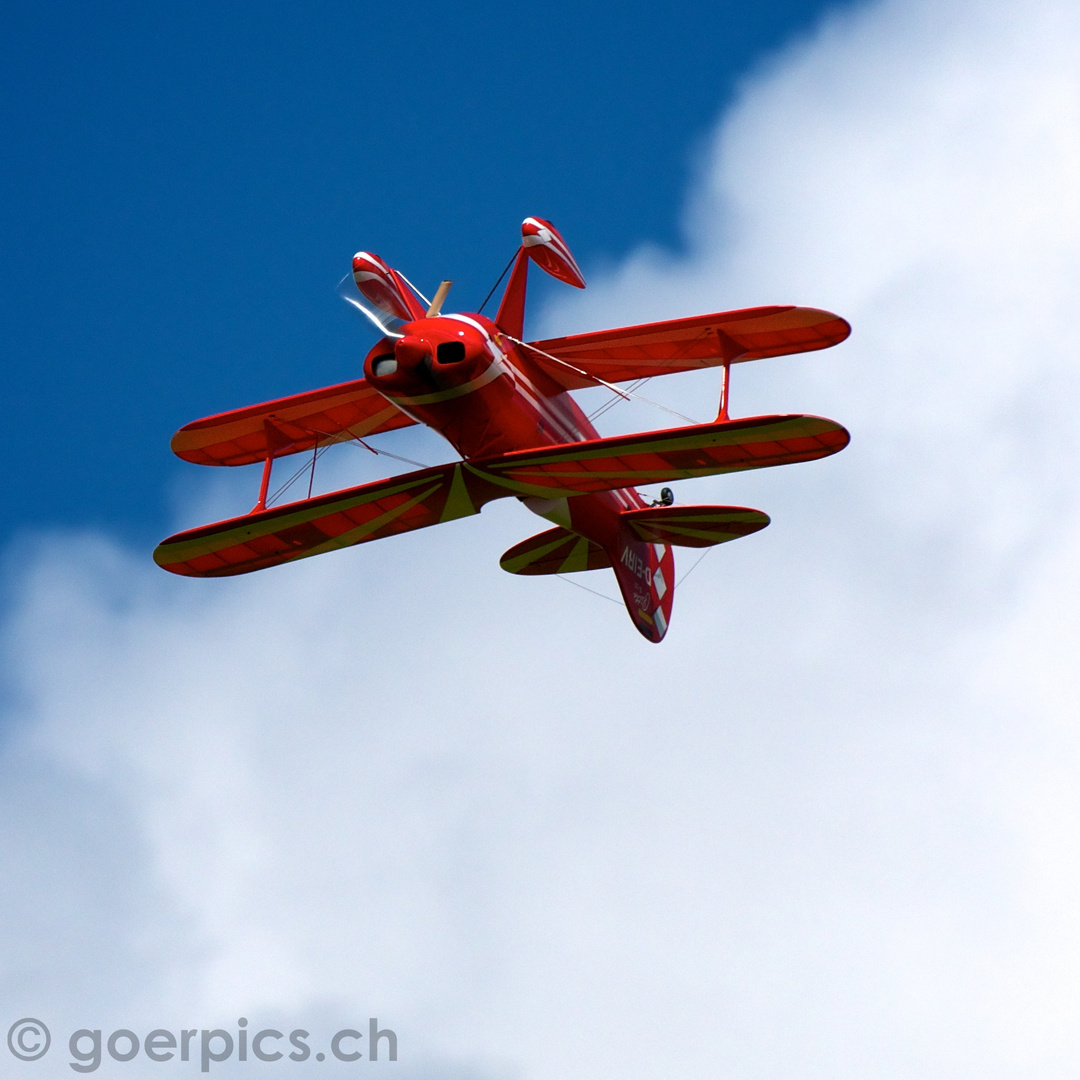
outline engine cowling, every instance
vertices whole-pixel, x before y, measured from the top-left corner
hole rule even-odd
[[[364,365],[365,378],[377,389],[391,396],[417,397],[461,386],[480,375],[495,359],[484,334],[475,328],[456,319],[438,317],[429,319],[417,320],[402,327],[403,335],[398,339],[385,338],[369,352]]]

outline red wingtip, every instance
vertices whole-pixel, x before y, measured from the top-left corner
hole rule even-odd
[[[413,295],[399,275],[382,260],[373,254],[361,251],[353,257],[353,272],[354,280],[361,294],[375,306],[393,317],[407,321],[425,317],[426,311]]]
[[[522,243],[529,256],[550,275],[572,286],[584,289],[586,285],[584,277],[563,237],[551,223],[538,217],[527,217],[522,225]]]

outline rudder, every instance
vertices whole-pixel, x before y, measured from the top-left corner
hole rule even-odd
[[[670,547],[664,544],[647,542],[639,538],[626,520],[620,520],[614,550],[609,553],[625,606],[636,628],[650,642],[659,643],[665,635],[671,618],[675,579],[674,558]]]

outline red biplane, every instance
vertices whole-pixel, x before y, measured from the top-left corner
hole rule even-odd
[[[547,220],[529,217],[497,315],[441,313],[450,282],[443,282],[430,304],[382,260],[364,251],[353,257],[354,303],[377,324],[383,336],[364,361],[364,378],[198,420],[178,430],[171,443],[175,454],[191,463],[225,466],[264,463],[258,502],[249,514],[173,535],[154,550],[157,564],[181,576],[214,577],[240,574],[478,513],[491,500],[512,496],[554,526],[508,549],[500,566],[514,574],[560,574],[611,567],[634,626],[651,642],[661,642],[670,623],[675,577],[672,546],[710,547],[763,529],[770,519],[758,510],[738,506],[674,505],[668,488],[657,503],[646,503],[634,486],[812,460],[836,453],[850,441],[847,430],[831,420],[809,415],[775,415],[730,419],[727,404],[731,364],[828,347],[843,341],[851,330],[844,320],[826,311],[792,306],[759,307],[538,341],[522,341],[529,261],[561,281],[584,289],[584,278],[562,237]],[[266,503],[274,460],[417,423],[430,425],[450,442],[462,460],[272,507]],[[599,384],[627,396],[612,384],[709,366],[724,370],[718,417],[714,422],[602,439],[569,391]]]

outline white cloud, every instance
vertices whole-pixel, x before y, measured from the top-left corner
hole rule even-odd
[[[10,696],[1,761],[0,832],[9,871],[0,887],[5,1015],[42,1015],[59,1035],[44,1075],[70,1075],[62,1043],[75,1027],[231,1026],[237,1018],[322,1032],[378,1014],[402,1035],[401,1076],[565,1077],[1067,1077],[1078,1054],[1080,751],[1076,720],[1080,532],[1074,416],[1080,397],[1073,317],[1080,265],[1080,21],[1072,6],[904,2],[839,15],[752,80],[723,122],[688,204],[685,256],[646,250],[547,318],[551,330],[788,300],[840,310],[856,333],[834,352],[739,368],[733,403],[742,411],[818,410],[850,425],[855,441],[839,458],[793,469],[685,485],[680,496],[758,504],[775,517],[766,533],[711,554],[679,593],[670,637],[658,649],[641,642],[621,610],[558,582],[512,578],[497,569],[497,554],[538,526],[514,505],[494,504],[479,518],[235,582],[168,580],[140,554],[85,535],[26,542],[6,626]],[[704,417],[715,383],[699,378],[651,384],[649,394]],[[630,410],[609,422],[666,424]]]

